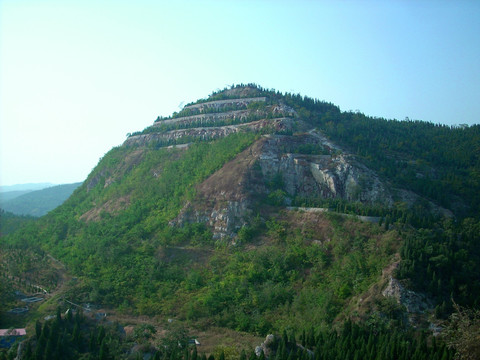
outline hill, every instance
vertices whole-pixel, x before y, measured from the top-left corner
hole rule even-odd
[[[368,117],[360,113],[342,112],[333,104],[292,94],[285,94],[253,85],[241,85],[213,93],[210,97],[190,104],[168,118],[159,117],[150,127],[131,134],[126,141],[106,154],[85,181],[66,202],[41,219],[6,237],[3,252],[35,251],[48,264],[49,255],[62,262],[74,280],[62,283],[50,279],[50,287],[54,293],[49,307],[60,305],[64,310],[74,304],[94,303],[117,315],[143,319],[154,328],[144,341],[165,356],[175,356],[157,345],[171,334],[183,337],[204,331],[247,333],[257,335],[290,332],[275,351],[293,359],[291,332],[302,336],[304,346],[340,336],[358,343],[381,332],[382,340],[368,350],[373,357],[374,348],[402,352],[401,358],[412,357],[415,350],[399,342],[418,343],[418,359],[430,354],[447,359],[454,355],[442,345],[431,348],[431,340],[418,340],[415,329],[436,329],[454,310],[455,305],[479,308],[480,282],[475,270],[480,265],[479,178],[479,152],[480,136],[478,126],[456,128],[415,121],[402,122]],[[21,278],[29,272],[29,263],[4,262],[3,268]],[[340,354],[346,343],[335,345]],[[320,352],[320,345],[310,345]]]
[[[24,191],[30,191],[41,190],[55,185],[51,183],[28,183],[26,184],[20,184],[4,186],[0,186],[0,194],[7,192]]]
[[[6,212],[0,208],[0,237],[14,232],[27,223],[34,220],[34,218],[30,216],[26,216],[16,215],[12,213]]]
[[[14,214],[21,215],[26,215],[38,217],[42,216],[63,203],[81,183],[76,183],[72,184],[68,184],[53,186],[44,189],[32,191],[28,191],[25,193],[20,193],[16,192],[15,197],[8,199],[4,199],[12,192],[5,192],[1,199],[0,207],[5,210]]]
[[[45,189],[54,185],[50,183],[30,183],[28,184],[19,184],[8,186],[0,186],[0,203],[2,203],[10,200],[33,191]]]

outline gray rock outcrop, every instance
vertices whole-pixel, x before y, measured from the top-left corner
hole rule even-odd
[[[408,314],[417,314],[422,313],[432,308],[432,307],[425,295],[406,289],[396,278],[390,277],[389,283],[382,293],[383,297],[389,297],[395,299],[397,303],[404,306]]]
[[[291,196],[329,198],[340,198],[350,201],[359,201],[365,203],[375,203],[380,202],[384,205],[389,206],[393,204],[393,197],[385,185],[374,172],[356,161],[354,157],[341,150],[326,140],[319,132],[295,136],[288,136],[272,135],[268,136],[262,153],[259,157],[259,163],[263,174],[267,179],[281,173],[287,194]],[[312,144],[324,147],[326,155],[309,155],[290,152],[295,150],[295,146],[301,144]],[[283,152],[285,148],[287,152]]]
[[[194,139],[207,140],[221,138],[240,131],[252,131],[257,132],[268,128],[272,131],[283,131],[290,130],[293,125],[293,120],[289,118],[278,118],[268,120],[264,119],[242,124],[213,127],[202,127],[181,129],[155,133],[143,134],[131,136],[124,142],[123,146],[134,146],[143,147],[151,145],[155,145],[166,146],[171,144],[188,142]]]
[[[184,109],[192,110],[196,110],[202,112],[208,109],[212,109],[219,110],[228,107],[245,107],[249,104],[253,102],[265,102],[267,97],[254,97],[252,98],[243,98],[220,100],[212,101],[191,105],[185,106]]]

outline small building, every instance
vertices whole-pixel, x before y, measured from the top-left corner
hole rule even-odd
[[[199,341],[195,338],[196,339],[189,339],[188,342],[189,345],[194,345],[198,346],[201,345]]]
[[[26,331],[23,327],[19,329],[0,329],[0,348],[10,348],[15,341],[19,338],[25,336],[26,336]]]

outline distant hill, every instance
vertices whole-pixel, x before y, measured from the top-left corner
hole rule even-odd
[[[63,203],[81,183],[73,183],[49,187],[39,190],[22,193],[27,190],[21,190],[3,193],[0,197],[0,207],[6,211],[19,215],[26,215],[38,217],[46,214]],[[16,194],[21,193],[19,196],[9,197],[10,192]]]
[[[28,183],[26,184],[19,184],[4,186],[0,186],[0,194],[2,194],[8,192],[25,191],[29,192],[43,189],[54,186],[56,184],[48,183]]]
[[[12,191],[0,192],[0,204],[6,201],[8,201],[23,195],[31,192],[36,190],[19,190],[17,191]]]
[[[18,184],[6,186],[0,186],[0,204],[30,192],[45,189],[56,185],[49,183],[28,183],[26,184]]]

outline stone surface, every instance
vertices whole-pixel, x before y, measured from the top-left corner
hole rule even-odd
[[[296,136],[290,136],[270,135],[259,158],[259,162],[263,174],[267,179],[281,173],[285,186],[285,191],[291,196],[329,198],[340,198],[351,201],[359,201],[365,203],[381,203],[387,206],[394,204],[392,195],[374,172],[356,161],[354,157],[344,152],[338,154],[341,150],[329,142],[317,132]],[[287,151],[299,144],[313,144],[323,146],[328,155],[309,155],[292,153]],[[285,148],[287,152],[283,152]]]
[[[124,142],[123,146],[134,146],[143,147],[151,145],[158,145],[165,146],[176,143],[182,143],[189,142],[195,139],[207,140],[212,139],[221,138],[240,131],[261,131],[268,128],[271,131],[287,131],[291,129],[293,125],[293,120],[288,118],[276,118],[278,119],[260,120],[242,124],[213,127],[202,127],[181,129],[155,133],[143,134],[131,136]]]
[[[396,202],[404,202],[408,207],[418,200],[418,195],[406,190],[393,188],[391,184],[383,180],[373,171],[363,164],[354,156],[325,137],[320,130],[313,129],[290,107],[281,103],[266,106],[270,115],[287,116],[270,119],[265,119],[233,125],[196,127],[132,136],[125,141],[124,145],[141,148],[153,146],[157,147],[188,143],[196,139],[208,140],[227,136],[240,131],[250,131],[265,134],[251,146],[197,187],[197,197],[183,207],[179,215],[170,223],[180,225],[185,223],[202,222],[210,226],[215,238],[234,237],[241,227],[248,224],[256,203],[261,199],[266,199],[271,192],[279,189],[269,185],[274,181],[281,182],[281,190],[285,192],[284,205],[290,205],[294,199],[339,199],[371,205],[377,204],[390,207]],[[247,105],[255,101],[266,102],[265,98],[248,97],[243,98],[213,101],[188,106],[184,109],[195,111],[197,115],[159,121],[159,123],[181,123],[185,125],[219,121],[231,118],[247,119],[249,115]],[[431,203],[432,211],[444,215],[449,212]],[[202,113],[205,109],[216,110],[212,113]]]
[[[267,97],[253,97],[251,98],[245,98],[231,99],[211,101],[192,105],[185,106],[184,109],[195,110],[202,112],[208,109],[220,109],[225,108],[230,106],[239,107],[245,107],[249,104],[253,102],[265,102]]]
[[[425,295],[409,290],[405,289],[397,279],[390,277],[389,283],[382,293],[383,297],[390,297],[395,299],[397,303],[404,306],[409,314],[422,313],[427,310],[431,309],[431,305],[428,301]]]

